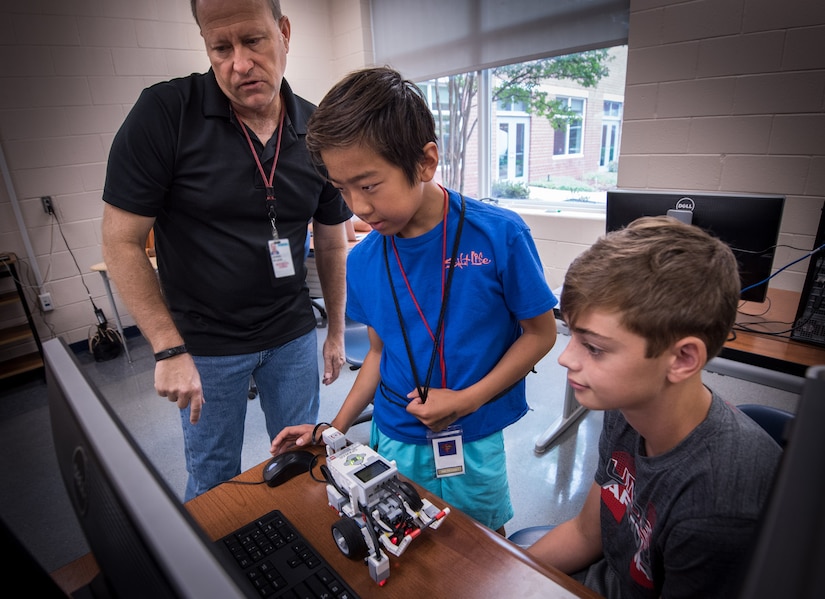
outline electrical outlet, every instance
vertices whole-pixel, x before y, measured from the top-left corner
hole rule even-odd
[[[46,214],[50,215],[54,214],[54,209],[53,200],[51,196],[41,196],[41,200],[44,210]]]
[[[39,295],[40,304],[43,311],[50,311],[54,310],[54,307],[50,293],[46,292]]]

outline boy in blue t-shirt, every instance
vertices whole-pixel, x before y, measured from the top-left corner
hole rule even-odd
[[[307,146],[314,160],[323,166],[353,212],[374,230],[350,252],[347,265],[347,315],[369,326],[370,347],[354,383],[332,425],[345,433],[370,402],[374,403],[371,445],[386,458],[396,461],[401,473],[499,533],[512,516],[502,430],[527,413],[524,378],[556,341],[556,324],[552,310],[557,302],[545,280],[542,266],[528,227],[517,214],[449,191],[434,181],[439,162],[433,116],[419,89],[390,68],[369,68],[348,75],[326,95],[308,123]],[[313,425],[286,427],[272,442],[271,453],[313,442]],[[458,449],[444,458],[437,448]]]

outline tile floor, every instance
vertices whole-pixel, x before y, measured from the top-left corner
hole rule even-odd
[[[53,451],[44,383],[36,381],[0,391],[0,434],[3,450],[0,454],[0,516],[49,572],[84,554],[88,550],[60,479]],[[562,435],[556,444],[538,456],[534,450],[536,439],[561,415],[566,375],[556,360],[569,338],[561,332],[554,348],[527,379],[530,413],[504,432],[515,517],[506,526],[508,533],[530,525],[558,523],[577,513],[592,479],[601,423],[601,413],[588,413]],[[97,364],[85,350],[78,355],[81,363],[174,492],[182,498],[186,475],[182,455],[182,440],[177,409],[153,393],[153,362],[149,346],[141,337],[128,338],[132,362],[123,357]],[[797,396],[714,374],[706,374],[707,383],[735,403],[765,403],[793,410]],[[249,403],[242,467],[249,468],[269,458],[267,437],[257,399]],[[333,385],[322,388],[320,421],[331,421],[356,375],[347,369]],[[366,442],[369,424],[355,426],[348,436]],[[318,328],[320,341],[326,329]]]

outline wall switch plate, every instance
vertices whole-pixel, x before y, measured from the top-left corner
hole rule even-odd
[[[54,307],[50,293],[46,292],[48,293],[43,293],[39,295],[40,304],[43,311],[50,311],[54,310]]]

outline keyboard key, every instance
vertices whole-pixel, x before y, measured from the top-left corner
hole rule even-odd
[[[358,599],[354,592],[286,518],[279,510],[274,511],[228,535],[218,541],[234,559],[260,597],[284,599]]]

